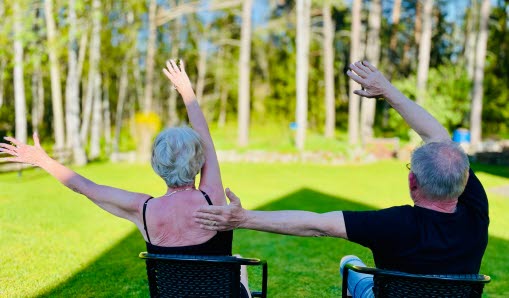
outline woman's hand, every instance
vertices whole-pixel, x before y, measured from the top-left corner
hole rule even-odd
[[[50,158],[41,146],[37,133],[33,133],[34,146],[27,145],[18,140],[14,138],[8,137],[3,138],[11,144],[5,143],[0,143],[0,152],[9,154],[12,157],[6,157],[0,158],[0,162],[11,162],[26,163],[31,164],[36,166],[40,166],[42,161],[46,158]]]
[[[181,59],[178,67],[175,60],[171,59],[166,62],[166,68],[163,69],[163,72],[167,77],[173,84],[175,89],[180,93],[183,98],[185,103],[188,103],[194,100],[196,96],[194,92],[189,78],[185,70],[184,64]]]

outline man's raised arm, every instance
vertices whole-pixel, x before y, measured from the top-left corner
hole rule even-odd
[[[349,65],[350,70],[346,73],[350,78],[361,85],[363,89],[354,91],[354,93],[363,97],[373,98],[384,97],[389,103],[420,136],[426,143],[436,141],[445,141],[450,140],[449,132],[431,115],[424,109],[413,101],[409,99],[396,88],[372,65],[366,61],[359,61]]]
[[[200,223],[203,229],[219,231],[226,231],[241,228],[289,235],[313,237],[326,236],[343,238],[347,238],[345,225],[342,211],[337,211],[320,214],[306,211],[255,211],[243,209],[241,205],[240,200],[235,194],[226,188],[226,194],[230,200],[230,204],[226,206],[202,206],[194,215],[196,222]]]

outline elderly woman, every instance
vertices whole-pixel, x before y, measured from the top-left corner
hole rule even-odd
[[[84,195],[100,207],[110,213],[133,222],[145,239],[148,252],[162,254],[231,255],[233,231],[219,232],[204,230],[193,219],[192,214],[203,205],[226,205],[218,161],[206,121],[198,103],[182,61],[179,66],[171,59],[162,70],[182,97],[191,123],[194,129],[187,127],[170,128],[163,131],[156,137],[153,147],[151,163],[154,170],[167,184],[167,192],[156,199],[147,194],[132,192],[95,183],[69,169],[48,156],[41,147],[36,133],[33,137],[35,145],[30,146],[10,137],[4,138],[12,144],[0,143],[0,151],[12,156],[0,158],[1,161],[28,163],[42,168],[72,190]],[[201,170],[199,188],[195,188],[195,178]],[[241,289],[243,296],[249,295],[247,289]]]

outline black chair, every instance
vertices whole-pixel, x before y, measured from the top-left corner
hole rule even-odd
[[[475,274],[447,275],[430,275],[412,274],[367,267],[363,267],[350,264],[346,264],[343,271],[342,290],[342,297],[347,297],[347,282],[349,270],[362,273],[373,275],[374,282],[373,291],[375,297],[463,297],[468,298],[481,297],[485,284],[490,282],[490,277],[485,275]]]
[[[267,264],[264,260],[245,258],[241,258],[230,256],[206,256],[184,255],[167,255],[151,254],[143,251],[138,257],[145,259],[148,277],[150,293],[151,297],[239,297],[240,291],[240,271],[241,265],[255,265],[262,266],[262,288],[261,292],[251,292],[253,297],[267,297]]]

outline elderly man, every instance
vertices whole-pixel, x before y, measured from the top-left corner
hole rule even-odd
[[[238,198],[227,188],[226,193],[231,203],[227,206],[209,206],[200,208],[195,214],[195,219],[204,229],[221,231],[242,228],[299,236],[326,236],[343,238],[370,248],[377,268],[424,274],[451,274],[478,273],[487,244],[489,219],[487,198],[482,185],[469,167],[468,157],[458,145],[452,142],[446,129],[424,109],[403,95],[372,65],[364,61],[351,64],[347,75],[363,87],[354,92],[360,96],[372,98],[383,97],[423,139],[424,143],[412,153],[408,183],[413,205],[398,206],[375,211],[337,211],[321,214],[303,211],[253,211],[243,209]],[[349,292],[355,297],[372,297],[372,277],[352,272],[348,281]],[[364,265],[356,256],[346,256],[341,261],[340,272],[346,263]]]

